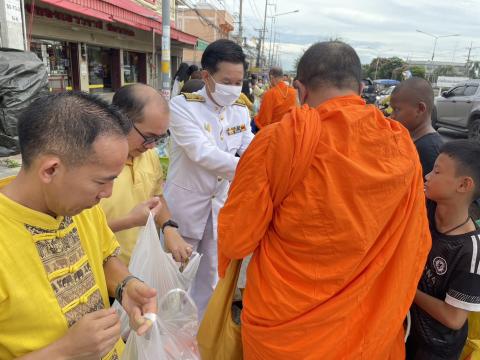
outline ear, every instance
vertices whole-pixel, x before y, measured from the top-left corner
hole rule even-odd
[[[42,183],[47,184],[51,183],[58,174],[60,166],[61,166],[61,162],[59,158],[55,156],[44,156],[37,160],[38,165],[38,174],[40,179]]]
[[[427,111],[427,107],[425,103],[423,102],[419,102],[417,108],[418,112],[421,113],[425,113]]]
[[[358,94],[362,94],[363,90],[365,86],[366,85],[362,82],[364,81],[360,81],[359,86],[359,90]]]
[[[201,76],[203,81],[206,82],[209,78],[209,74],[207,70],[201,70]]]
[[[464,194],[468,193],[472,193],[475,189],[475,183],[472,177],[466,176],[465,176],[461,178],[457,187],[457,192],[464,193]]]

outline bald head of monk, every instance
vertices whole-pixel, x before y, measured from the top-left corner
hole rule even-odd
[[[124,86],[117,91],[113,98],[112,103],[124,113],[132,123],[133,127],[128,136],[129,150],[129,156],[133,158],[156,146],[159,140],[166,135],[169,125],[169,109],[168,104],[158,91],[150,86],[143,84],[134,84]]]
[[[361,62],[355,50],[350,46],[340,41],[328,41],[314,44],[306,51],[299,61],[297,71],[297,79],[295,85],[299,93],[299,99],[302,104],[306,103],[312,107],[316,107],[330,98],[355,94],[359,95],[362,87],[361,82]]]
[[[417,139],[431,132],[434,132],[431,122],[431,115],[434,104],[434,94],[431,84],[425,79],[417,77],[413,77],[403,81],[397,85],[391,95],[390,104],[393,110],[392,118],[398,121],[407,128],[414,139]]]
[[[271,86],[273,87],[277,85],[282,81],[283,81],[283,72],[282,68],[278,67],[272,67],[269,72],[269,78]]]

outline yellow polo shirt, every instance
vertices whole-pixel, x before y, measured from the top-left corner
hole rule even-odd
[[[105,260],[118,252],[119,246],[107,224],[103,211],[97,206],[72,217],[52,217],[23,206],[0,193],[0,358],[6,360],[14,358],[45,347],[65,335],[68,329],[86,314],[109,306],[109,302],[103,265]],[[119,358],[123,349],[123,344],[120,338],[115,347],[104,359],[115,360]]]
[[[104,211],[108,220],[121,218],[125,216],[137,205],[141,202],[145,201],[156,195],[162,195],[162,188],[163,176],[160,161],[155,149],[151,149],[128,161],[120,174],[114,183],[112,195],[110,198],[104,199],[99,203]],[[115,233],[117,239],[120,244],[121,250],[119,257],[124,263],[128,265],[131,256],[138,237],[139,228],[137,227]]]

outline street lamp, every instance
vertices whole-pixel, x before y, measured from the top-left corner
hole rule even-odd
[[[297,9],[292,11],[282,13],[278,13],[271,16],[272,20],[271,24],[270,39],[269,49],[269,53],[268,57],[270,66],[272,65],[273,61],[272,43],[272,39],[274,44],[276,42],[275,38],[274,40],[273,29],[275,22],[276,17],[286,15],[301,12],[299,11],[301,10]],[[275,33],[275,37],[276,39],[276,35]]]
[[[434,44],[432,56],[431,61],[433,62],[434,59],[437,42],[439,38],[454,37],[460,36],[460,34],[439,35],[434,35],[430,33],[422,31],[417,29],[416,32],[418,32],[423,34],[434,38]]]

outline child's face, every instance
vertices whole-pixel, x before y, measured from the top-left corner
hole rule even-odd
[[[421,124],[423,119],[421,115],[422,115],[421,106],[419,103],[409,99],[401,93],[394,93],[391,97],[390,101],[390,105],[393,110],[391,117],[399,122],[404,126],[410,131],[414,130]]]
[[[425,176],[426,180],[425,185],[425,194],[427,198],[436,202],[451,199],[454,195],[458,193],[457,189],[461,188],[464,176],[456,176],[456,164],[454,159],[444,154],[440,154],[435,163],[433,170]]]

